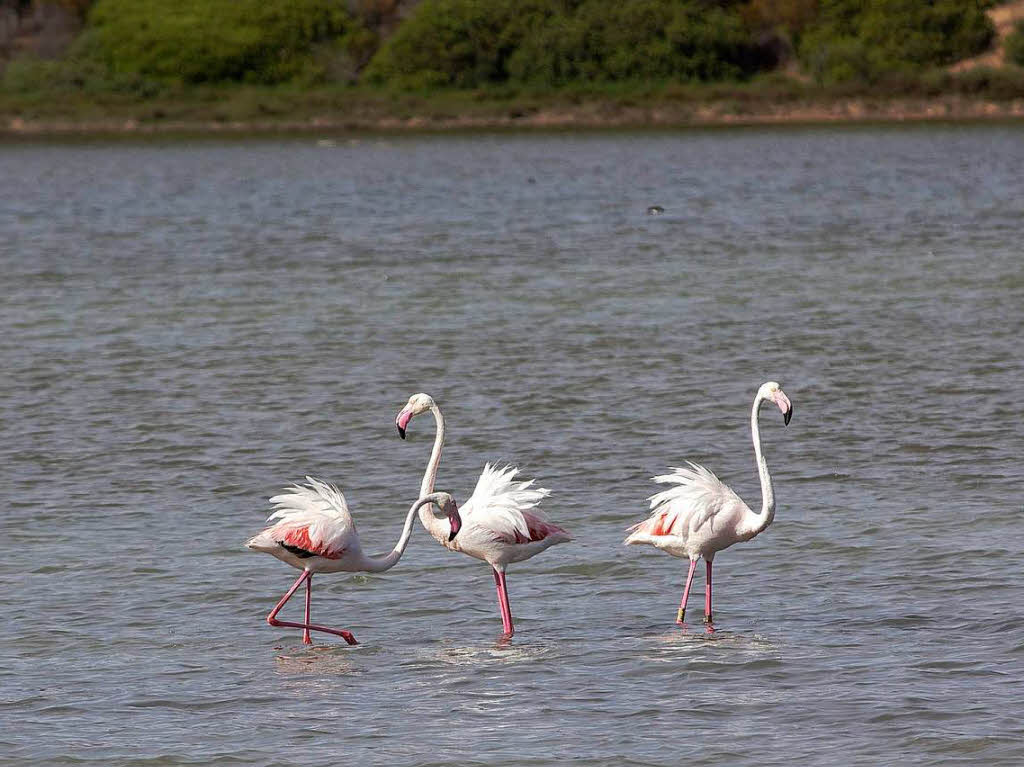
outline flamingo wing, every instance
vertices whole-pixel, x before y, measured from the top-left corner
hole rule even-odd
[[[264,532],[279,543],[300,556],[317,555],[332,559],[339,559],[346,549],[350,548],[356,535],[355,525],[343,496],[336,486],[306,476],[308,485],[296,484],[286,488],[284,492],[269,499],[274,509],[267,522],[277,522]]]
[[[689,467],[673,467],[672,473],[653,477],[654,481],[672,486],[648,498],[652,512],[647,519],[628,529],[631,533],[642,533],[651,536],[678,536],[684,539],[724,512],[746,508],[745,504],[734,491],[722,482],[714,473],[702,466],[688,461]]]
[[[512,466],[497,467],[487,463],[470,498],[462,506],[460,510],[467,524],[488,530],[496,540],[506,543],[528,543],[542,540],[555,533],[569,536],[565,530],[549,522],[544,514],[536,507],[551,492],[543,488],[533,488],[535,480],[514,482],[519,468]]]

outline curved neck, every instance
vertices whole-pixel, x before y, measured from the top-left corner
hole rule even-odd
[[[435,439],[430,457],[421,483],[420,496],[424,497],[432,493],[438,469],[445,436],[445,424],[443,416],[436,404],[431,407],[431,411],[435,419],[436,430]]]
[[[410,539],[413,522],[417,512],[424,508],[429,509],[431,502],[438,500],[441,494],[434,494],[419,499],[413,504],[408,513],[399,539],[393,550],[386,555],[368,556],[363,557],[361,569],[368,572],[382,572],[390,569],[397,564],[404,552]]]
[[[758,394],[754,401],[751,416],[751,430],[762,493],[762,506],[760,516],[755,527],[755,534],[761,532],[772,522],[775,512],[775,502],[772,481],[767,465],[762,452],[759,430],[759,410],[764,399]]]
[[[442,451],[445,437],[445,426],[444,417],[436,404],[431,407],[431,411],[434,416],[436,429],[435,439],[430,457],[421,483],[420,492],[421,498],[430,495],[433,491]],[[444,545],[448,547],[448,541],[451,530],[450,523],[445,519],[439,519],[433,514],[429,505],[423,505],[418,512],[422,524],[429,534]]]

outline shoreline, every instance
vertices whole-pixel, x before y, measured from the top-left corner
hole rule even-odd
[[[547,106],[526,110],[493,105],[493,111],[480,114],[415,114],[400,116],[378,108],[300,118],[226,119],[214,117],[198,119],[111,117],[95,119],[35,119],[0,115],[0,138],[81,136],[232,135],[339,133],[404,133],[490,130],[637,129],[705,128],[743,126],[950,122],[966,121],[1015,121],[1024,119],[1024,98],[1002,101],[951,96],[926,99],[874,99],[863,97],[818,102],[753,104],[734,100],[627,105],[598,100],[569,105]]]

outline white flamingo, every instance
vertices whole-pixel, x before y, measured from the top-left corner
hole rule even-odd
[[[511,637],[514,633],[505,576],[507,564],[527,560],[551,546],[571,540],[567,531],[549,522],[536,506],[551,492],[543,488],[531,489],[534,481],[514,482],[518,469],[512,466],[497,467],[487,463],[470,498],[461,507],[463,525],[457,540],[452,540],[449,522],[421,508],[419,514],[423,526],[442,545],[453,551],[458,551],[489,563],[492,567],[505,637]],[[408,425],[412,418],[429,410],[434,415],[436,427],[435,441],[421,485],[421,496],[429,495],[433,490],[445,436],[445,424],[441,411],[430,396],[420,393],[412,396],[395,419],[399,434],[404,440]]]
[[[311,582],[314,573],[353,572],[383,572],[397,565],[407,546],[416,512],[425,507],[442,516],[450,537],[455,538],[461,526],[459,512],[451,495],[441,492],[428,494],[415,502],[409,510],[398,543],[387,555],[369,556],[363,553],[353,519],[342,494],[336,487],[307,476],[308,485],[295,484],[270,500],[275,509],[267,521],[277,522],[246,542],[250,549],[266,552],[303,572],[266,618],[269,625],[303,628],[303,643],[312,644],[309,631],[314,630],[341,636],[350,646],[357,643],[351,631],[310,624]],[[278,620],[276,615],[304,581],[306,585],[305,606],[305,621],[301,623]]]
[[[759,389],[754,400],[751,416],[751,430],[763,499],[760,513],[754,513],[733,491],[706,468],[688,461],[689,468],[674,468],[673,473],[654,477],[654,481],[673,486],[648,498],[652,512],[649,518],[630,528],[631,534],[625,540],[626,545],[649,544],[677,557],[691,559],[676,622],[682,624],[697,560],[703,556],[706,563],[705,623],[711,624],[712,563],[716,553],[736,543],[750,540],[768,527],[775,516],[775,500],[772,482],[761,448],[758,421],[759,409],[763,402],[772,401],[780,408],[787,426],[794,410],[790,401],[777,382],[766,382]]]

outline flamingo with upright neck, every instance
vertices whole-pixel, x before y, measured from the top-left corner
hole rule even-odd
[[[782,411],[785,426],[789,424],[793,410],[791,402],[778,383],[772,381],[761,385],[755,397],[751,414],[751,429],[762,494],[762,505],[759,513],[755,513],[733,491],[706,468],[688,461],[689,468],[674,468],[672,473],[655,477],[653,481],[673,486],[650,497],[651,516],[629,529],[631,533],[625,540],[626,545],[649,544],[679,558],[689,558],[690,564],[676,622],[684,623],[686,605],[698,559],[703,557],[706,563],[705,623],[712,624],[712,564],[716,553],[736,543],[748,541],[766,529],[773,521],[776,507],[772,479],[762,452],[758,420],[760,406],[767,401],[774,402]]]
[[[572,540],[567,531],[549,522],[537,506],[550,492],[544,488],[532,488],[534,480],[519,482],[513,481],[519,470],[514,466],[499,467],[486,464],[472,495],[461,507],[463,525],[457,540],[451,539],[449,522],[430,513],[427,507],[420,508],[419,517],[427,532],[447,549],[461,552],[489,563],[493,570],[504,636],[510,637],[515,633],[509,602],[505,575],[507,564],[528,559],[551,546]],[[396,427],[404,440],[409,423],[415,416],[428,411],[433,414],[436,426],[435,440],[421,484],[420,495],[425,496],[433,491],[445,437],[445,422],[440,409],[429,395],[421,393],[412,396],[396,418]]]
[[[277,522],[246,542],[250,549],[266,552],[303,572],[265,619],[271,626],[303,628],[303,643],[312,644],[310,631],[314,630],[340,636],[350,645],[358,644],[350,631],[310,624],[311,584],[313,573],[353,572],[383,572],[397,565],[407,546],[416,513],[425,508],[432,509],[436,506],[444,517],[449,537],[454,539],[462,525],[459,511],[451,495],[441,492],[427,494],[416,501],[409,510],[399,539],[393,550],[385,555],[370,556],[363,553],[353,520],[343,496],[336,487],[307,476],[308,485],[295,484],[285,492],[269,499],[276,509],[267,520]],[[303,582],[306,586],[304,623],[278,620],[276,616]]]

